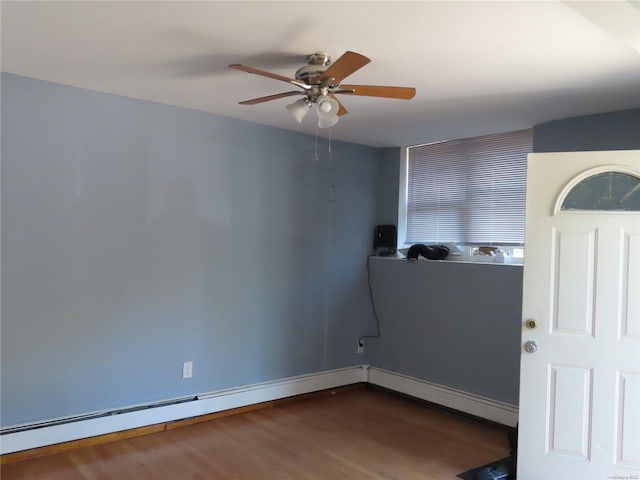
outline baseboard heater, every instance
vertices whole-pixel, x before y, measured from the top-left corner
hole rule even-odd
[[[505,425],[515,426],[518,418],[517,406],[429,382],[394,372],[366,365],[359,365],[270,381],[190,396],[107,411],[97,412],[26,424],[10,426],[0,430],[0,454],[4,454],[142,427],[196,417],[303,394],[360,383],[369,383]]]
[[[6,454],[75,440],[176,421],[189,418],[193,418],[279,399],[367,381],[367,366],[355,366],[323,371],[216,391],[195,394],[185,397],[111,410],[84,414],[26,424],[18,424],[0,429],[0,454]]]
[[[153,403],[112,410],[92,413],[67,417],[30,424],[13,426],[8,428],[0,429],[0,436],[15,433],[35,430],[49,427],[62,425],[94,419],[114,416],[162,407],[181,404],[191,402],[198,400],[198,396],[191,396],[182,398],[162,401]]]

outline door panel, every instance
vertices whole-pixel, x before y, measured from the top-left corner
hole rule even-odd
[[[616,446],[616,454],[617,464],[621,466],[630,466],[640,467],[640,375],[636,374],[632,374],[618,373],[618,391],[617,428],[618,432]]]
[[[597,239],[597,229],[590,229],[586,231],[560,231],[554,228],[555,246],[552,259],[554,267],[553,275],[552,326],[554,333],[593,335],[594,315],[595,265],[595,246]]]
[[[631,232],[623,232],[623,259],[621,267],[622,271],[622,286],[621,293],[622,297],[620,303],[622,310],[621,314],[622,334],[621,336],[629,340],[640,340],[640,268],[636,267],[640,265],[640,235],[629,233]]]
[[[548,452],[559,455],[568,455],[590,459],[590,449],[589,442],[591,426],[592,402],[591,396],[592,388],[592,370],[582,367],[551,365],[549,371],[549,394]]]

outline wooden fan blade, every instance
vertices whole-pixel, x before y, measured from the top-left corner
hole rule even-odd
[[[320,77],[320,79],[325,80],[331,78],[335,79],[330,84],[338,84],[343,79],[350,75],[370,62],[370,59],[358,53],[347,51],[327,68]]]
[[[246,66],[239,64],[232,64],[227,67],[242,71],[282,81],[295,85],[306,90],[311,87],[304,83],[294,79],[270,72]]]
[[[239,102],[239,104],[246,105],[252,105],[264,102],[278,99],[283,98],[290,96],[297,95],[304,95],[304,92],[298,91],[289,91],[291,92],[286,92],[263,97],[256,98]]]
[[[400,99],[412,99],[416,93],[416,89],[412,87],[375,86],[371,85],[340,85],[340,94],[367,96]],[[345,92],[341,90],[353,90],[353,92]]]
[[[331,94],[329,96],[334,99],[338,102],[339,108],[337,114],[339,116],[345,115],[345,114],[349,113],[348,111],[335,95]]]

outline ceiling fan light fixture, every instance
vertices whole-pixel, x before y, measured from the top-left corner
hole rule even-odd
[[[310,102],[306,98],[302,98],[286,106],[287,110],[291,113],[300,124],[304,118],[309,110],[310,110],[311,106]]]
[[[334,62],[330,62],[330,57],[322,52],[315,52],[307,57],[307,64],[296,71],[294,78],[240,64],[230,64],[229,68],[281,81],[299,87],[302,91],[290,91],[238,102],[243,105],[252,105],[300,94],[306,97],[290,104],[286,107],[296,120],[301,123],[312,105],[316,104],[317,124],[318,128],[328,128],[336,124],[341,116],[348,113],[347,109],[336,99],[335,95],[340,94],[410,100],[417,93],[414,87],[363,85],[342,85],[343,80],[370,62],[369,58],[355,52],[347,51]]]
[[[336,124],[339,120],[338,114],[339,106],[338,101],[331,97],[326,95],[320,95],[316,102],[317,107],[316,108],[318,120],[318,128],[328,128]]]

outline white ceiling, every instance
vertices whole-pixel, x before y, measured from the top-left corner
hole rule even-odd
[[[347,96],[340,98],[349,111],[331,131],[332,138],[375,146],[396,146],[527,128],[540,122],[580,115],[640,107],[640,8],[635,0],[596,2],[477,2],[303,2],[213,2],[122,2],[22,2],[2,1],[2,71],[105,92],[180,106],[307,133],[316,132],[312,114],[299,126],[284,107],[293,99],[282,99],[253,106],[238,105],[238,101],[293,90],[289,84],[228,69],[227,64],[240,63],[292,77],[310,52],[325,51],[335,59],[348,49],[370,57],[372,62],[349,77],[344,83],[413,86],[418,92],[411,101]]]

